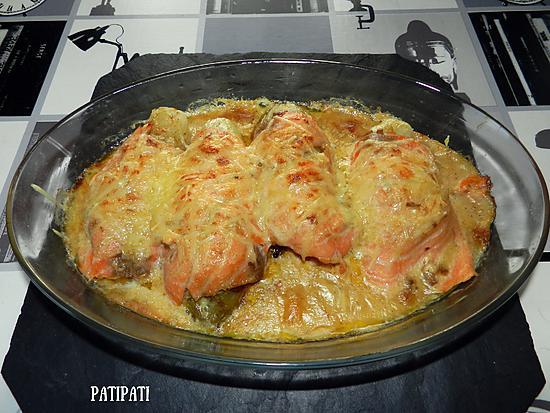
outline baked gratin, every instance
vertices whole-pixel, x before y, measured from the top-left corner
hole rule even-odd
[[[441,143],[413,130],[409,124],[387,113],[327,102],[300,104],[260,99],[252,100],[221,99],[184,112],[173,108],[159,108],[118,147],[85,171],[67,196],[63,235],[69,255],[81,274],[113,302],[175,327],[219,336],[272,341],[317,340],[377,328],[420,309],[474,276],[488,243],[495,212],[489,177],[481,176],[470,160]]]

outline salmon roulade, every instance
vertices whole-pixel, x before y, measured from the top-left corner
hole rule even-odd
[[[439,291],[445,291],[475,275],[473,255],[459,225],[448,195],[439,183],[437,163],[430,149],[420,141],[397,135],[371,134],[369,138],[357,143],[352,154],[349,178],[349,194],[359,232],[354,248],[369,281],[379,285],[393,286],[403,281],[410,273],[420,274],[428,288]]]
[[[261,122],[251,147],[260,160],[262,166],[258,186],[261,223],[272,244],[288,247],[303,258],[313,257],[324,263],[339,263],[350,248],[353,234],[346,217],[346,213],[338,199],[337,187],[332,167],[329,142],[313,118],[294,104],[274,105]]]
[[[195,135],[182,160],[182,172],[177,183],[178,189],[173,204],[173,216],[167,223],[168,230],[162,241],[164,247],[164,281],[166,291],[175,303],[181,303],[187,290],[194,300],[204,296],[212,296],[221,291],[257,281],[262,274],[268,245],[265,236],[260,229],[254,213],[256,200],[254,192],[257,168],[247,154],[247,149],[229,120],[221,118],[208,121]]]
[[[159,140],[151,134],[152,125],[148,123],[134,131],[116,151],[87,172],[92,175],[81,180],[79,190],[74,201],[80,207],[69,210],[66,229],[67,234],[77,240],[75,247],[76,264],[84,276],[90,279],[103,278],[128,278],[147,274],[158,257],[157,241],[154,235],[154,228],[159,224],[158,219],[168,206],[170,197],[168,186],[158,184],[176,180],[178,160],[182,153],[177,147]]]

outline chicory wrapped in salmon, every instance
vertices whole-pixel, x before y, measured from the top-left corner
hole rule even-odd
[[[353,233],[346,216],[346,211],[337,198],[337,186],[331,163],[331,148],[328,140],[313,118],[295,105],[275,105],[262,122],[266,125],[260,129],[251,146],[254,153],[260,157],[262,166],[257,184],[259,188],[259,216],[272,244],[288,247],[303,258],[312,257],[324,263],[339,263],[350,249]]]
[[[183,172],[178,178],[176,195],[172,202],[172,214],[168,223],[171,230],[162,241],[164,247],[164,278],[166,291],[176,303],[181,303],[186,290],[196,299],[257,281],[261,276],[267,250],[267,237],[259,227],[255,214],[256,200],[254,188],[258,171],[253,158],[248,153],[241,139],[232,126],[231,121],[222,118],[208,121],[197,133],[181,159]]]
[[[363,269],[373,282],[380,284],[395,284],[405,277],[417,266],[422,274],[429,267],[430,279],[425,281],[443,293],[451,287],[470,278],[475,274],[473,256],[460,227],[447,193],[438,180],[438,168],[434,155],[424,143],[401,135],[372,133],[366,140],[358,142],[352,154],[349,185],[350,200],[362,233],[356,245]]]
[[[391,322],[423,307],[476,275],[476,269],[490,240],[490,227],[496,213],[489,178],[480,175],[472,163],[446,145],[414,131],[408,123],[384,112],[363,110],[329,102],[312,102],[307,105],[262,99],[250,100],[221,99],[185,112],[171,108],[154,109],[149,119],[111,153],[85,171],[68,196],[64,235],[69,254],[82,274],[113,301],[172,326],[215,335],[270,341],[314,340],[338,336]]]

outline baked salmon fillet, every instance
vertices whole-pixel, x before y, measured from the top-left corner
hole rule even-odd
[[[367,139],[357,142],[351,157],[349,180],[349,191],[352,209],[360,232],[354,246],[365,273],[373,283],[389,286],[402,282],[414,269],[429,278],[425,281],[436,290],[443,292],[475,275],[473,254],[460,227],[447,191],[443,189],[438,178],[438,166],[431,149],[419,140],[395,134],[372,133]]]
[[[260,229],[255,213],[256,200],[255,193],[255,180],[258,173],[253,159],[248,156],[247,149],[229,120],[221,118],[208,121],[194,136],[181,161],[183,172],[178,179],[178,189],[172,205],[173,214],[167,224],[170,229],[162,240],[164,263],[164,278],[166,291],[176,303],[181,303],[186,290],[195,299],[256,281],[261,277],[268,246],[266,236]]]
[[[159,232],[157,228],[164,228],[164,221],[169,208],[177,180],[182,151],[173,145],[160,140],[151,134],[152,126],[150,123],[136,129],[115,152],[89,169],[77,185],[72,202],[77,207],[68,209],[64,234],[74,240],[71,244],[76,264],[84,276],[91,279],[102,278],[135,277],[148,273],[159,256]]]
[[[337,187],[332,168],[329,142],[313,118],[295,105],[276,105],[268,112],[257,130],[251,149],[260,158],[261,172],[258,180],[259,210],[260,223],[267,233],[272,244],[288,247],[303,258],[312,257],[324,263],[338,263],[350,249],[353,233],[347,221],[346,213],[337,197]]]

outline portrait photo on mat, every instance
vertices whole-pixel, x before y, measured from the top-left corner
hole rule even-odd
[[[407,31],[398,37],[395,42],[395,52],[400,56],[408,60],[414,61],[423,65],[436,73],[446,82],[452,87],[454,92],[459,96],[468,101],[470,100],[467,94],[459,91],[456,56],[454,48],[449,38],[442,34],[433,31],[424,21],[418,20],[412,20],[407,27]]]
[[[359,30],[356,16],[340,14],[331,17],[331,28],[335,53],[395,53],[404,58],[418,63],[437,73],[452,89],[460,97],[477,105],[484,106],[494,106],[495,101],[478,58],[459,12],[441,12],[439,13],[412,13],[376,14],[375,20],[368,24],[368,30]]]

